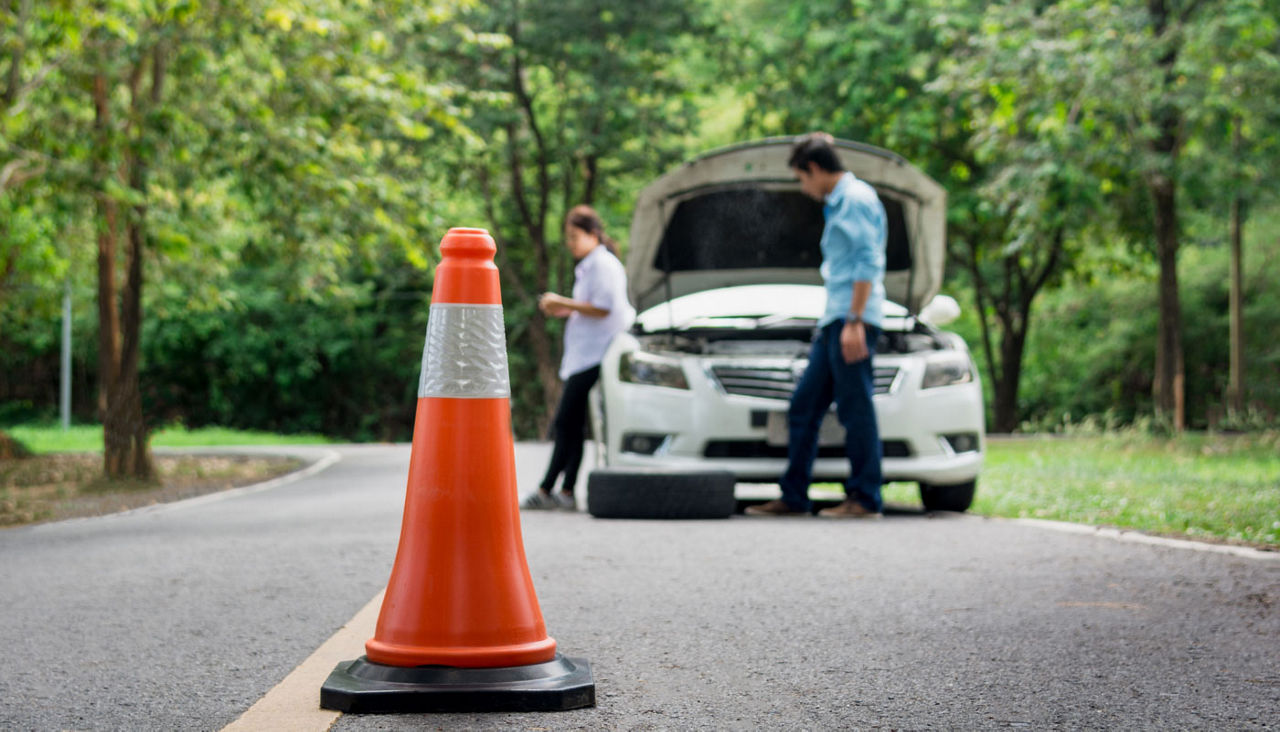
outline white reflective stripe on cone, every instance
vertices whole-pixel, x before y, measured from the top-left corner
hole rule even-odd
[[[431,305],[425,341],[418,397],[473,398],[510,398],[510,389],[502,305],[441,303]]]

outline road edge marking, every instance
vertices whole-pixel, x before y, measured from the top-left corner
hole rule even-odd
[[[215,492],[182,500],[138,508],[112,515],[119,516],[134,513],[160,512],[177,508],[210,503],[267,490],[294,482],[321,472],[342,459],[341,454],[331,449],[325,449],[319,459],[303,468],[266,481]],[[267,456],[267,454],[240,452],[228,452],[229,455]],[[287,453],[270,453],[270,455],[281,455],[285,457],[298,457]]]
[[[1025,518],[999,519],[1011,523],[1082,535],[1092,535],[1117,541],[1232,555],[1243,558],[1264,561],[1280,561],[1280,552],[1262,550],[1250,547],[1225,544],[1216,544],[1191,540],[1155,536],[1132,530],[1127,530],[1043,519]]]
[[[278,732],[324,732],[330,729],[342,713],[319,708],[319,690],[329,674],[339,662],[357,658],[364,654],[364,641],[373,636],[385,589],[379,593],[305,660],[232,723],[223,728],[222,732],[257,732],[263,730]]]
[[[342,455],[335,450],[325,449],[316,461],[302,468],[266,481],[205,494],[175,501],[138,507],[101,515],[77,517],[16,528],[31,531],[42,531],[71,524],[109,520],[161,513],[172,510],[211,503],[230,498],[255,493],[288,484],[316,474],[341,461]],[[302,457],[296,453],[276,452],[200,452],[194,451],[181,454],[236,455]]]

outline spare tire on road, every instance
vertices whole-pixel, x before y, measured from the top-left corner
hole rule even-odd
[[[703,519],[728,518],[737,506],[734,497],[735,477],[730,471],[713,470],[640,469],[604,468],[591,471],[588,477],[587,509],[596,518],[665,519]]]

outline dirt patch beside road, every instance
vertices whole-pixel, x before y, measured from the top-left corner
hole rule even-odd
[[[59,454],[0,460],[0,528],[81,517],[102,515],[150,505],[175,501],[264,481],[300,468],[304,462],[294,458],[223,455],[153,456],[159,479],[154,483],[103,480],[101,454]]]

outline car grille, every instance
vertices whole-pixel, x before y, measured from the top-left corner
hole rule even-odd
[[[727,394],[789,400],[800,373],[787,367],[767,366],[746,366],[714,365],[711,370],[713,376]],[[874,395],[889,394],[897,377],[899,369],[893,366],[874,367]],[[798,362],[798,366],[803,366],[803,362]]]
[[[712,440],[705,445],[704,456],[708,458],[788,458],[788,448],[784,445],[771,445],[762,440]],[[899,440],[884,440],[882,444],[883,456],[887,458],[902,458],[911,457],[912,453],[909,443]],[[817,458],[833,458],[844,457],[846,453],[843,446],[824,446],[819,448],[817,454]]]

